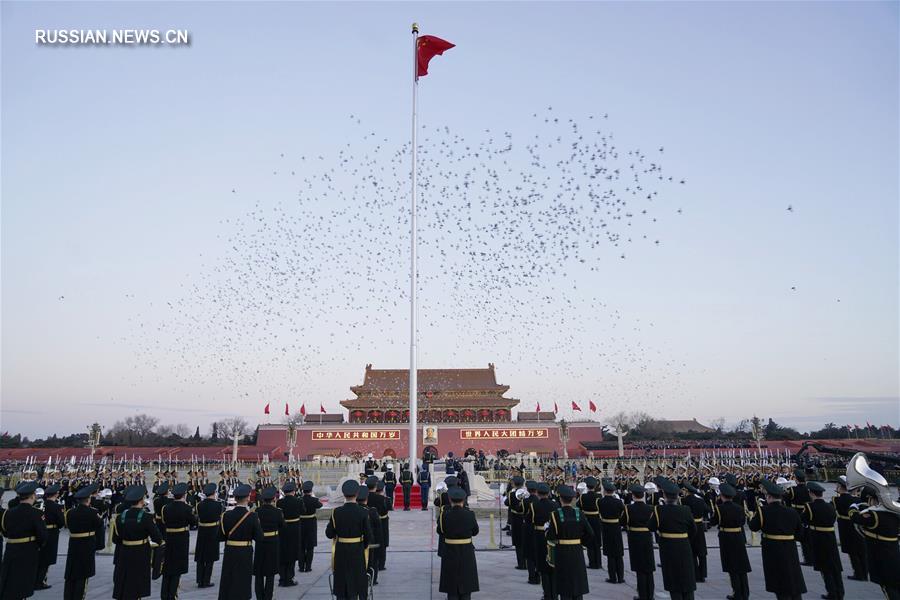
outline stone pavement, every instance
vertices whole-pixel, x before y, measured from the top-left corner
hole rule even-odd
[[[380,600],[429,599],[446,598],[439,591],[440,560],[436,555],[436,541],[432,511],[413,510],[409,512],[397,511],[391,513],[391,543],[387,558],[387,570],[381,572],[379,585],[375,587],[375,598]],[[473,596],[473,600],[539,600],[541,596],[540,586],[526,584],[526,572],[514,570],[515,558],[512,550],[490,549],[490,521],[486,519],[479,522],[481,533],[476,539],[477,557],[481,591]],[[330,544],[324,535],[325,521],[319,521],[319,544],[311,573],[297,573],[298,586],[291,588],[276,588],[276,598],[283,599],[329,600],[329,556]],[[721,572],[715,530],[706,534],[709,547],[709,577],[705,583],[698,585],[696,600],[723,600],[730,591],[727,576]],[[636,595],[635,580],[628,568],[627,549],[625,558],[626,584],[613,585],[603,582],[607,575],[606,570],[589,570],[590,598],[617,600],[630,600]],[[97,554],[97,575],[89,583],[86,599],[110,599],[112,589],[112,556],[107,554]],[[49,579],[53,589],[35,593],[34,600],[54,600],[61,597],[67,537],[64,531],[61,537],[59,562],[51,568]],[[198,590],[195,584],[194,562],[191,562],[191,571],[183,577],[179,598],[185,600],[213,600],[217,598],[218,587]],[[751,594],[757,598],[774,597],[764,591],[760,551],[758,547],[748,549],[753,571],[750,575]],[[876,600],[883,597],[876,585],[845,580],[846,598],[850,600]],[[804,597],[817,600],[824,591],[821,578],[812,568],[804,567],[803,572],[809,592]],[[662,588],[661,572],[656,570],[657,599],[669,598]],[[219,582],[221,561],[215,564],[213,582]],[[495,542],[500,543],[500,522],[494,522]],[[159,598],[159,580],[153,583],[153,598]],[[509,537],[504,534],[501,542],[510,544]],[[850,564],[844,560],[845,576]]]

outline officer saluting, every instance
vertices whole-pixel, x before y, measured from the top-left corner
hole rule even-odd
[[[279,569],[279,535],[285,528],[285,519],[281,510],[274,505],[277,491],[274,487],[266,487],[258,494],[262,504],[255,510],[263,532],[263,541],[257,543],[254,561],[255,590],[257,600],[272,600],[274,592],[274,583],[275,575]]]
[[[190,541],[190,528],[197,525],[197,519],[185,499],[189,486],[185,483],[178,483],[172,490],[173,500],[165,504],[161,517],[161,522],[165,528],[165,558],[162,570],[161,600],[177,600],[181,574],[187,573],[189,562],[188,558]]]
[[[294,581],[295,571],[295,565],[298,559],[302,560],[301,547],[301,519],[304,514],[304,502],[296,496],[297,485],[292,481],[288,481],[282,488],[284,495],[277,503],[284,516],[285,526],[279,537],[280,548],[279,557],[280,564],[279,575],[279,587],[290,587],[298,584]],[[304,570],[302,562],[300,571]]]
[[[202,491],[205,497],[197,506],[198,528],[195,549],[195,557],[198,589],[212,587],[211,579],[214,563],[220,559],[219,523],[223,510],[222,505],[217,498],[218,489],[216,483],[209,483],[204,486]]]
[[[98,549],[97,544],[97,532],[103,532],[103,521],[98,512],[90,506],[90,499],[97,486],[91,485],[80,489],[74,494],[75,506],[67,511],[64,516],[65,524],[69,531],[69,537],[65,570],[64,600],[81,600],[85,597],[88,579],[95,575],[95,553]]]
[[[679,487],[667,478],[660,478],[656,483],[665,496],[665,505],[654,507],[654,518],[650,523],[650,529],[659,532],[659,552],[665,590],[669,592],[672,600],[693,600],[696,587],[694,562],[690,539],[695,534],[696,525],[690,508],[678,504]]]
[[[720,485],[719,490],[720,501],[715,504],[715,510],[710,523],[718,526],[719,553],[723,572],[729,573],[732,590],[729,600],[749,600],[749,586],[747,573],[751,571],[746,549],[746,535],[743,527],[746,521],[746,516],[743,506],[733,501],[737,494],[737,490],[727,482]]]
[[[360,486],[356,481],[348,480],[342,486],[341,490],[345,500],[345,504],[334,509],[325,531],[326,535],[332,542],[333,593],[338,600],[365,600],[368,595],[368,579],[366,573],[366,551],[372,536],[368,510],[355,502]]]
[[[33,593],[38,570],[38,557],[39,549],[47,540],[47,530],[43,522],[42,512],[34,507],[36,484],[31,480],[19,484],[16,488],[18,503],[4,512],[0,525],[0,530],[6,539],[6,548],[0,568],[0,598],[14,600],[30,597]]]
[[[56,564],[57,558],[60,529],[65,527],[64,514],[57,500],[60,490],[60,485],[51,485],[44,490],[44,519],[48,535],[46,541],[39,551],[38,573],[35,585],[35,590],[43,590],[52,588],[47,583],[47,573],[50,566]]]
[[[113,542],[119,546],[119,550],[114,579],[113,598],[117,600],[133,600],[149,596],[151,592],[151,549],[147,538],[157,544],[164,544],[163,539],[155,523],[152,515],[144,510],[144,497],[147,491],[141,484],[128,489],[125,496],[126,501],[131,503],[131,507],[124,509],[113,523]]]
[[[766,493],[766,504],[760,507],[751,520],[749,526],[751,531],[762,531],[762,558],[766,590],[775,594],[779,600],[798,599],[807,591],[800,565],[796,544],[797,538],[804,534],[799,512],[780,503],[785,490],[773,481],[767,479],[760,482]]]
[[[551,513],[550,525],[546,534],[547,543],[555,548],[553,561],[554,593],[558,593],[561,600],[581,600],[585,594],[590,593],[582,548],[582,544],[592,544],[594,532],[580,509],[572,507],[576,495],[575,490],[565,485],[559,485],[557,492],[562,506]]]
[[[234,489],[233,494],[236,504],[234,508],[224,513],[221,519],[219,529],[220,538],[225,542],[225,546],[218,598],[220,600],[250,600],[252,593],[251,581],[253,569],[253,541],[260,542],[264,539],[258,516],[250,511],[248,506],[251,487],[243,483]]]
[[[302,499],[303,511],[300,522],[300,553],[301,562],[300,566],[302,572],[311,572],[311,567],[317,542],[317,510],[323,507],[321,501],[313,495],[314,483],[308,480],[302,483]]]
[[[469,600],[473,592],[479,591],[479,585],[475,552],[472,538],[478,535],[479,529],[474,513],[463,505],[467,495],[461,487],[451,487],[447,493],[451,503],[450,507],[442,511],[438,521],[437,533],[444,537],[445,548],[441,561],[440,584],[439,591],[447,594],[448,600]]]

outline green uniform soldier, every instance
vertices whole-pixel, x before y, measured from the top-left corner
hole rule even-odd
[[[479,591],[479,584],[475,551],[472,538],[478,535],[479,529],[474,513],[463,505],[467,495],[462,488],[455,486],[447,491],[451,506],[441,512],[436,531],[444,537],[445,548],[441,561],[440,582],[439,591],[447,594],[448,600],[469,600],[472,593]]]
[[[34,590],[46,590],[52,587],[47,582],[47,575],[50,566],[56,564],[57,560],[60,530],[65,527],[65,521],[62,509],[57,502],[60,490],[60,485],[51,485],[44,490],[44,520],[47,531],[47,539],[39,551],[38,572]]]
[[[153,515],[144,510],[144,498],[147,490],[140,484],[127,489],[125,500],[132,505],[123,510],[113,522],[113,543],[119,546],[119,550],[114,579],[113,596],[114,600],[135,600],[148,597],[151,592],[151,564],[152,552],[149,541],[162,545],[164,541],[154,521]]]
[[[219,529],[220,537],[225,544],[218,599],[223,600],[250,600],[252,595],[253,553],[253,542],[261,542],[264,538],[258,517],[248,506],[251,487],[245,483],[235,487],[233,494],[236,504],[234,508],[224,513],[221,519]]]
[[[259,495],[261,503],[256,511],[263,534],[263,540],[257,543],[254,559],[255,592],[257,600],[273,600],[275,576],[279,571],[280,564],[279,551],[280,547],[279,536],[285,529],[285,520],[282,510],[276,507],[275,502],[277,491],[273,486],[262,489]]]
[[[782,504],[783,488],[767,478],[761,482],[766,494],[766,504],[761,506],[751,520],[749,526],[751,531],[762,531],[762,558],[766,590],[775,594],[778,600],[799,600],[806,589],[797,549],[797,541],[804,533],[800,515],[797,511]]]
[[[663,577],[664,589],[669,592],[671,600],[693,600],[696,587],[694,562],[690,539],[695,535],[696,525],[690,508],[678,504],[679,488],[673,481],[661,477],[656,483],[665,497],[665,505],[654,507],[654,518],[650,523],[650,530],[658,532],[660,561]]]
[[[285,520],[285,526],[279,537],[280,550],[279,555],[280,566],[279,573],[279,587],[290,587],[298,584],[294,579],[297,560],[302,560],[301,545],[301,521],[305,511],[303,501],[296,496],[297,486],[293,481],[288,481],[282,488],[284,495],[277,503],[277,507],[281,509]],[[301,561],[301,571],[305,570]]]
[[[557,491],[561,506],[552,513],[546,535],[548,547],[553,548],[553,561],[554,593],[559,595],[560,600],[581,600],[589,592],[589,588],[582,544],[588,545],[593,541],[594,533],[582,510],[574,506],[576,491],[569,486],[559,485]]]
[[[69,537],[65,569],[64,600],[83,600],[86,595],[88,580],[95,575],[95,554],[98,549],[98,531],[101,540],[106,538],[102,534],[104,528],[102,518],[97,510],[90,506],[91,495],[97,490],[95,485],[80,488],[73,496],[76,504],[64,514],[65,525],[69,531]]]
[[[37,485],[32,481],[25,481],[16,486],[17,504],[7,509],[0,520],[0,530],[5,538],[6,548],[0,568],[0,600],[19,600],[30,597],[34,591],[38,570],[39,550],[47,538],[47,532],[41,511],[34,507]]]
[[[625,506],[621,521],[627,532],[630,569],[635,572],[638,595],[638,600],[652,600],[654,596],[655,584],[653,574],[656,568],[653,545],[653,535],[650,529],[651,520],[655,518],[654,508],[645,502],[645,488],[637,483],[630,488],[632,503]]]
[[[719,553],[723,572],[728,573],[733,591],[728,600],[749,600],[749,586],[747,574],[751,569],[746,549],[746,535],[744,529],[746,518],[744,507],[734,501],[737,491],[734,487],[726,482],[721,484],[719,488],[719,499],[715,506],[714,512],[711,518],[711,524],[718,526]]]
[[[191,507],[187,504],[186,497],[189,486],[185,483],[178,483],[172,490],[173,499],[164,505],[161,522],[165,529],[165,557],[162,570],[162,577],[161,596],[162,600],[177,600],[181,575],[188,572],[189,561],[190,531],[191,527],[196,527],[198,521]]]
[[[211,579],[214,563],[220,559],[219,523],[223,510],[222,504],[217,499],[218,488],[215,483],[208,483],[202,489],[205,498],[197,504],[197,515],[198,527],[195,548],[196,576],[198,588],[205,588],[212,587]]]
[[[334,509],[325,531],[326,537],[332,540],[333,595],[339,600],[366,600],[368,593],[368,578],[366,572],[366,555],[372,536],[368,510],[355,501],[360,487],[356,481],[349,480],[343,483],[341,490],[345,500],[345,504]]]

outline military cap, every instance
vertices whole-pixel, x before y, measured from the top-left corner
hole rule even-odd
[[[260,496],[262,500],[266,501],[270,501],[274,499],[277,494],[277,490],[271,486],[264,489],[260,492]]]
[[[179,498],[187,494],[188,489],[188,485],[185,483],[178,483],[172,488],[172,493],[174,497]]]
[[[378,481],[379,481],[377,477],[373,476],[369,476],[365,481],[365,485],[371,490],[372,489],[377,485]]]
[[[249,496],[252,488],[249,485],[243,484],[236,487],[233,492],[233,496],[236,498],[244,498]]]
[[[521,476],[515,475],[517,476],[512,477],[512,483],[517,486],[521,486],[525,484],[525,479]]]
[[[613,482],[607,479],[602,481],[602,486],[603,490],[609,492],[615,492],[617,488]]]
[[[806,474],[804,470],[798,468],[794,470],[794,474],[797,481],[805,481],[806,479]]]
[[[823,486],[818,482],[813,481],[807,484],[807,488],[810,492],[818,494],[824,494],[825,490],[824,486]]]
[[[569,486],[565,485],[560,485],[557,489],[557,494],[562,498],[567,499],[571,499],[575,497],[576,493],[574,489]]]
[[[726,482],[719,485],[719,489],[720,495],[725,497],[732,498],[736,496],[736,490],[733,486]]]
[[[639,484],[635,484],[630,487],[629,491],[636,496],[643,496],[645,492],[644,487]]]
[[[146,490],[143,486],[137,485],[133,485],[126,489],[125,496],[125,501],[135,503],[144,499],[146,495]]]
[[[37,486],[35,482],[31,481],[26,481],[18,484],[15,491],[20,496],[28,496],[35,493]]]
[[[448,487],[448,488],[459,485],[458,484],[458,478],[452,475],[445,478],[444,482]]]
[[[689,492],[694,494],[698,494],[699,490],[693,485],[686,481],[682,483],[682,487]]]
[[[203,494],[208,497],[216,493],[218,488],[215,483],[209,483],[204,486],[202,490]]]
[[[595,477],[591,476],[587,476],[583,481],[588,488],[593,489],[597,487],[598,481]]]
[[[537,487],[537,482],[536,482],[532,480],[526,480],[525,485],[526,489],[530,492],[536,491]]]
[[[783,488],[773,481],[769,479],[765,479],[761,481],[761,486],[765,489],[766,493],[772,496],[778,497],[782,496],[784,492]]]
[[[448,495],[451,501],[461,501],[465,500],[466,496],[465,492],[462,488],[457,486],[458,487],[453,487],[448,490]]]
[[[385,488],[385,484],[382,480],[378,480],[376,484],[376,487],[377,491],[383,491]]]
[[[548,484],[544,482],[541,482],[537,484],[536,492],[540,494],[549,494],[551,490],[549,484]]]
[[[92,484],[81,488],[74,493],[73,497],[76,499],[84,499],[90,497],[96,490],[96,485]]]
[[[343,497],[355,497],[358,492],[360,487],[359,483],[353,480],[349,480],[343,483],[341,489]]]
[[[59,493],[60,489],[60,487],[58,484],[54,484],[47,487],[44,492],[45,496],[45,497],[54,495]]]
[[[161,496],[167,494],[169,490],[169,483],[167,482],[163,482],[158,486],[157,491],[156,493]]]
[[[287,481],[282,488],[282,491],[286,493],[292,492],[296,491],[297,487],[295,483],[292,481]]]
[[[367,501],[369,494],[369,489],[364,486],[360,486],[356,496],[357,501]]]
[[[731,473],[727,473],[724,478],[725,482],[732,486],[736,487],[739,484],[735,475]]]
[[[657,483],[658,487],[667,495],[677,495],[679,492],[679,488],[674,482],[669,479],[665,478],[661,478]]]
[[[309,480],[303,482],[302,486],[302,490],[305,492],[312,492],[314,487],[314,485],[313,481]]]

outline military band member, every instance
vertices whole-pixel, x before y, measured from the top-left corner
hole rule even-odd
[[[624,503],[614,495],[617,490],[616,485],[611,481],[605,479],[602,483],[603,495],[596,503],[599,514],[603,539],[602,546],[602,552],[607,558],[608,577],[606,582],[616,584],[624,582],[624,550],[620,523],[624,510]]]
[[[531,521],[531,505],[538,500],[537,493],[537,482],[530,480],[526,480],[525,487],[528,494],[523,500],[524,520],[523,540],[525,552],[526,566],[528,573],[528,583],[535,585],[541,583],[540,575],[537,568],[535,545],[535,538],[532,532],[533,528]]]
[[[322,503],[313,493],[314,483],[307,479],[302,486],[302,499],[304,510],[300,523],[300,544],[301,558],[300,571],[305,572],[311,572],[315,549],[317,545],[317,511],[323,507]]]
[[[255,592],[257,600],[273,600],[275,576],[280,566],[279,551],[279,536],[285,529],[285,519],[281,510],[274,505],[278,490],[271,486],[263,489],[259,492],[260,505],[255,512],[258,517],[263,534],[263,540],[257,543],[254,559]]]
[[[403,497],[404,511],[410,511],[410,506],[411,490],[413,482],[413,476],[407,464],[404,464],[400,476],[400,483],[402,490]]]
[[[217,495],[218,489],[215,483],[207,483],[202,490],[205,497],[197,506],[197,514],[198,528],[195,549],[196,574],[198,588],[205,588],[212,587],[211,579],[214,563],[218,561],[220,556],[219,523],[223,510]]]
[[[278,587],[290,587],[298,584],[294,579],[296,563],[300,561],[300,570],[304,571],[303,556],[301,549],[301,521],[305,511],[303,500],[296,495],[297,487],[293,481],[288,481],[282,488],[283,496],[276,504],[282,511],[285,521],[285,526],[280,536],[280,549],[279,558],[280,562]]]
[[[185,501],[189,486],[185,483],[178,483],[172,490],[173,499],[164,505],[161,517],[161,522],[165,530],[165,557],[162,570],[161,595],[162,600],[177,600],[181,575],[188,572],[189,559],[190,533],[191,526],[197,526],[197,520],[191,508]]]
[[[767,591],[775,594],[779,600],[799,600],[807,590],[800,565],[796,542],[804,533],[800,516],[797,511],[782,504],[783,488],[767,478],[761,482],[766,494],[765,502],[751,519],[749,526],[752,531],[762,531],[762,556],[764,576]]]
[[[806,475],[803,469],[795,469],[794,474],[796,485],[787,489],[784,493],[783,497],[783,501],[794,508],[798,513],[802,513],[805,509],[807,503],[811,501],[806,482]],[[801,547],[803,560],[801,564],[805,566],[813,566],[812,561],[808,536],[804,535],[799,540]]]
[[[159,530],[162,531],[162,511],[164,507],[169,501],[168,492],[169,494],[170,484],[166,481],[162,481],[157,487],[153,501],[153,517]]]
[[[705,581],[707,574],[707,552],[704,521],[709,515],[710,509],[704,498],[700,497],[700,491],[689,482],[685,481],[682,485],[684,489],[682,503],[691,509],[696,527],[696,531],[690,540],[695,564],[695,582],[700,583]]]
[[[151,559],[152,553],[149,541],[159,545],[165,543],[156,525],[152,514],[144,510],[144,497],[147,489],[137,484],[128,489],[124,499],[132,505],[123,510],[113,522],[113,543],[120,547],[114,577],[113,596],[114,600],[135,600],[148,597],[151,592]]]
[[[466,494],[462,488],[455,486],[448,491],[451,506],[443,511],[438,521],[437,532],[444,537],[445,545],[444,555],[441,559],[441,567],[439,592],[447,594],[448,600],[469,600],[472,593],[479,591],[479,584],[475,551],[472,538],[478,535],[479,530],[476,518],[473,512],[464,506]]]
[[[582,545],[592,543],[594,532],[581,510],[573,506],[576,494],[575,490],[565,485],[559,485],[557,491],[561,506],[551,514],[550,525],[546,532],[547,543],[554,547],[553,565],[554,593],[559,595],[560,600],[581,600],[589,592],[589,588]]]
[[[809,544],[815,570],[821,573],[826,588],[828,600],[844,600],[844,589],[842,579],[842,567],[835,532],[836,511],[833,504],[825,501],[823,497],[826,488],[817,482],[809,482],[807,486],[811,499],[801,516],[806,527],[809,538]]]
[[[865,554],[865,543],[862,536],[857,532],[850,518],[851,505],[859,501],[858,497],[851,495],[846,487],[846,476],[841,476],[836,486],[836,495],[831,499],[836,511],[837,523],[841,552],[848,555],[853,573],[847,577],[851,580],[868,581],[868,576]]]
[[[394,492],[397,481],[397,477],[393,470],[393,464],[388,463],[382,480],[385,485],[386,498],[387,496],[390,508],[393,511],[394,497]]]
[[[727,482],[721,484],[719,488],[719,499],[714,505],[714,510],[710,523],[718,527],[719,552],[723,572],[728,573],[732,589],[732,594],[728,596],[728,600],[749,600],[749,586],[747,573],[752,572],[746,549],[746,538],[744,527],[746,520],[746,514],[743,507],[734,501],[738,491]]]
[[[523,487],[525,479],[517,475],[512,477],[509,489],[507,489],[504,504],[509,508],[507,520],[510,525],[510,531],[512,540],[515,550],[517,562],[516,570],[526,570],[525,557],[525,550],[523,540],[524,516],[524,512],[522,500],[516,495]]]
[[[64,514],[57,500],[60,490],[60,485],[51,485],[45,489],[43,507],[45,525],[47,529],[47,540],[39,551],[38,572],[34,590],[43,590],[52,588],[47,582],[47,574],[50,566],[56,564],[60,531],[65,525]]]
[[[38,571],[39,549],[45,543],[48,534],[43,519],[42,511],[34,507],[37,485],[32,481],[25,480],[16,487],[16,502],[11,501],[12,506],[5,511],[0,522],[0,532],[6,539],[6,548],[0,568],[0,600],[19,600],[32,596]]]
[[[369,521],[369,511],[355,501],[360,485],[351,479],[342,484],[341,492],[345,499],[345,504],[334,509],[325,531],[326,537],[332,540],[333,595],[339,600],[366,600],[368,593],[368,578],[366,572],[366,551],[372,538],[372,533]]]
[[[653,547],[653,535],[650,529],[650,523],[654,516],[654,508],[646,503],[646,489],[638,484],[634,484],[631,489],[632,503],[625,506],[624,512],[622,516],[622,525],[626,528],[628,540],[630,569],[636,574],[638,596],[636,600],[652,600],[654,596],[655,585],[653,576],[656,566]]]
[[[867,509],[857,503],[852,506],[850,513],[852,523],[862,527],[865,538],[867,567],[871,581],[880,586],[886,600],[900,600],[900,547],[898,547],[898,533],[900,533],[900,516],[889,510],[873,510],[881,503],[875,494],[867,499],[870,505]]]
[[[258,517],[248,506],[251,487],[245,483],[235,487],[233,494],[237,506],[222,515],[219,528],[220,539],[225,542],[222,571],[221,570],[218,600],[250,600],[252,593],[251,581],[253,570],[253,542],[261,543],[264,538]]]
[[[533,543],[534,558],[545,598],[554,598],[552,566],[547,562],[547,552],[546,527],[550,520],[551,513],[558,508],[557,504],[549,499],[550,488],[547,483],[541,482],[536,485],[537,499],[530,506],[530,526]]]
[[[587,520],[595,534],[591,543],[587,545],[588,569],[598,569],[602,568],[602,530],[599,511],[597,507],[597,501],[601,498],[597,493],[598,480],[591,475],[582,480],[588,490],[578,498],[577,504],[585,514]]]
[[[64,585],[63,600],[83,600],[86,595],[88,580],[95,575],[95,553],[98,549],[97,532],[102,532],[104,527],[102,518],[96,510],[90,506],[90,499],[96,488],[93,484],[80,489],[72,496],[76,504],[64,514],[65,525],[69,531],[69,537],[64,577]]]
[[[421,510],[424,511],[428,509],[428,497],[431,484],[431,477],[429,468],[426,462],[418,472],[417,477],[417,481],[420,486],[421,502]]]
[[[696,531],[696,525],[690,508],[678,504],[679,488],[673,481],[661,477],[656,483],[663,494],[665,503],[654,508],[654,517],[650,523],[650,529],[659,533],[659,550],[664,589],[669,592],[671,600],[693,600],[696,587],[693,554],[690,541]]]
[[[374,552],[377,557],[375,564],[379,570],[384,570],[386,561],[386,550],[389,545],[389,508],[387,499],[383,494],[377,493],[384,490],[384,484],[376,477],[373,476],[366,479],[366,486],[369,491],[368,506],[374,506],[378,511],[381,522],[382,530],[381,542],[379,548]]]
[[[366,568],[368,573],[371,573],[373,585],[378,585],[378,575],[379,571],[377,563],[378,557],[378,548],[380,548],[382,541],[382,528],[380,516],[377,509],[373,506],[368,506],[369,491],[366,486],[360,486],[356,499],[357,503],[362,506],[367,510],[369,517],[369,523],[372,529],[372,536],[366,554]]]

